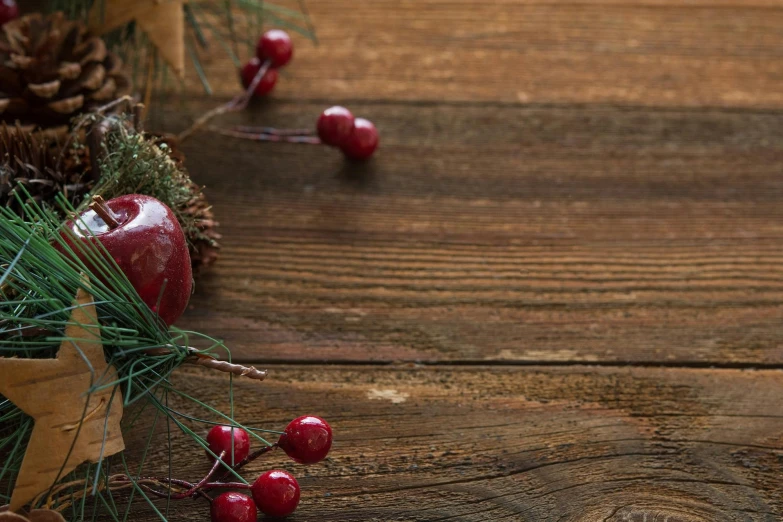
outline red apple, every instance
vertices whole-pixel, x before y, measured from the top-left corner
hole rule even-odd
[[[80,215],[80,219],[69,221],[65,226],[71,231],[63,236],[76,255],[89,266],[80,248],[71,242],[75,239],[87,243],[99,241],[125,274],[144,302],[169,326],[176,321],[184,311],[190,297],[192,288],[192,268],[187,243],[183,232],[174,214],[165,204],[154,198],[144,195],[133,194],[122,196],[106,202],[97,196],[89,208]]]

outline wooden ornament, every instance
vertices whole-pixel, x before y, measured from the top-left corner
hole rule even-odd
[[[56,358],[40,359],[0,358],[0,393],[33,418],[35,423],[9,505],[11,511],[17,511],[83,462],[96,462],[125,449],[120,426],[123,410],[121,393],[118,388],[110,387],[87,394],[92,386],[116,381],[117,370],[106,363],[93,297],[81,289],[77,292],[72,313]]]
[[[132,21],[145,33],[154,46],[157,52],[180,78],[184,78],[185,64],[185,28],[183,0],[101,0],[94,2],[90,10],[88,24],[91,32],[100,35],[107,33]]]

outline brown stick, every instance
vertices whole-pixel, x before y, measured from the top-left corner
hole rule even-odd
[[[188,347],[187,350],[190,355],[184,359],[185,363],[197,365],[212,369],[226,373],[231,373],[238,376],[245,377],[256,380],[264,380],[267,375],[266,371],[259,370],[251,366],[250,367],[219,360],[211,356],[202,353],[193,347]],[[145,351],[146,355],[159,356],[171,355],[172,351],[165,346],[160,348],[150,349]]]
[[[250,367],[219,360],[206,356],[200,354],[186,358],[185,362],[192,364],[198,365],[226,373],[230,373],[238,376],[245,377],[256,380],[264,380],[267,375],[266,371],[259,370],[251,366]]]
[[[121,225],[116,216],[108,206],[103,198],[99,195],[94,195],[90,204],[89,208],[99,215],[104,222],[112,229],[116,228]]]

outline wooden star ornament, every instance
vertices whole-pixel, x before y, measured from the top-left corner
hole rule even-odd
[[[125,449],[120,424],[123,410],[121,394],[110,387],[88,394],[88,390],[96,384],[114,382],[117,376],[116,369],[106,363],[93,297],[81,288],[77,293],[72,313],[56,358],[40,359],[0,358],[0,393],[33,418],[35,423],[9,505],[10,511],[17,511],[83,462],[96,462]]]
[[[158,53],[180,78],[184,78],[185,64],[185,28],[183,0],[96,0],[89,11],[89,28],[92,33],[102,35],[135,20],[139,29],[144,32],[155,47]]]

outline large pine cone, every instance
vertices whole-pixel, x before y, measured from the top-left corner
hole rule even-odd
[[[8,122],[18,121],[23,125],[36,125],[42,127],[54,127],[67,123],[75,115],[92,110],[129,92],[131,83],[121,70],[122,61],[108,50],[101,37],[88,37],[86,25],[66,19],[63,13],[59,12],[45,17],[38,13],[31,14],[5,24],[0,32],[0,118]]]

